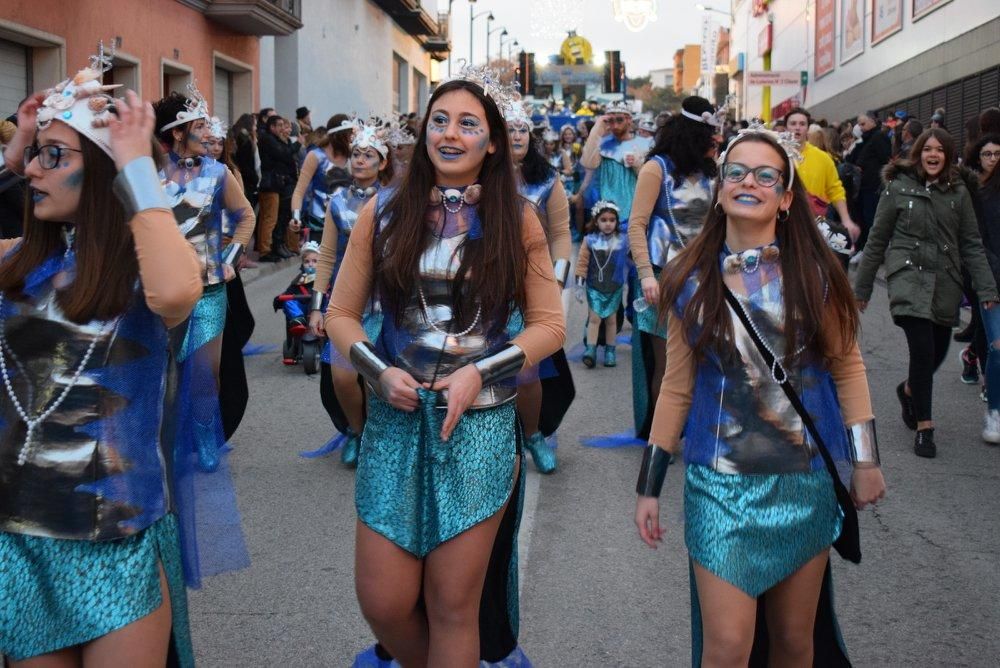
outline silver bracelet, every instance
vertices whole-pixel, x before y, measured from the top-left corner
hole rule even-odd
[[[324,298],[324,294],[322,292],[314,290],[312,295],[311,304],[311,311],[323,311],[322,306]]]
[[[138,213],[149,209],[160,208],[171,210],[170,205],[162,186],[154,163],[151,157],[143,156],[130,161],[119,173],[113,181],[113,191],[125,209],[127,219],[131,219]]]
[[[525,359],[525,355],[521,348],[513,344],[509,344],[497,352],[479,360],[474,363],[475,368],[479,371],[484,387],[514,376],[522,369]]]
[[[849,426],[847,428],[849,456],[852,464],[872,464],[880,467],[880,459],[875,424],[875,419],[868,421]]]
[[[671,454],[667,451],[654,444],[648,444],[644,452],[636,488],[636,492],[639,496],[656,497],[660,496],[669,464],[671,459]]]
[[[350,347],[350,360],[355,369],[365,380],[369,386],[377,395],[382,396],[381,387],[379,379],[382,373],[391,368],[379,356],[373,344],[369,341],[358,341]]]
[[[563,286],[565,286],[570,272],[570,263],[565,259],[560,258],[554,262],[554,272],[556,280]]]

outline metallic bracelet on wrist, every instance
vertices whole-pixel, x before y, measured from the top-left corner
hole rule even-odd
[[[561,285],[565,286],[570,272],[570,263],[565,259],[560,258],[554,262],[554,274],[556,279]]]
[[[880,467],[880,459],[874,419],[847,427],[849,457],[852,464],[866,464]]]
[[[475,368],[479,371],[484,387],[516,375],[521,369],[525,360],[524,352],[517,345],[509,344],[497,352],[474,363]]]
[[[359,341],[350,346],[350,360],[355,369],[366,381],[371,389],[380,396],[382,395],[379,379],[382,373],[390,368],[378,355],[373,344],[368,341]]]
[[[659,497],[663,486],[666,474],[671,458],[671,454],[665,450],[653,444],[648,444],[644,452],[636,488],[636,493],[641,496],[654,497]]]
[[[300,209],[295,209],[292,213],[292,219],[296,221],[301,223],[301,213]]]
[[[322,311],[324,296],[322,292],[314,290],[312,295],[311,304],[311,311]]]
[[[113,191],[125,209],[127,219],[133,218],[137,213],[150,209],[158,208],[171,209],[152,158],[145,156],[131,160],[120,172],[113,181]]]

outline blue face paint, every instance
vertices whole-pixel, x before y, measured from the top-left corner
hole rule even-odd
[[[70,174],[65,180],[64,184],[67,188],[78,189],[82,186],[84,175],[84,171],[82,168]]]
[[[489,144],[489,138],[488,136],[484,136],[482,140],[479,143],[477,148],[482,151],[482,150],[486,150]]]

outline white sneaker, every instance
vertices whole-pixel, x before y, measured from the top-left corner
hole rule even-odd
[[[984,417],[984,428],[982,432],[982,438],[984,442],[992,444],[1000,444],[1000,410],[991,409],[987,411]]]

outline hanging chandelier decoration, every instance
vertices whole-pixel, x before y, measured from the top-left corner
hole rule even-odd
[[[615,21],[623,22],[628,29],[633,32],[638,32],[644,29],[650,21],[657,21],[657,0],[612,0],[612,4]]]

